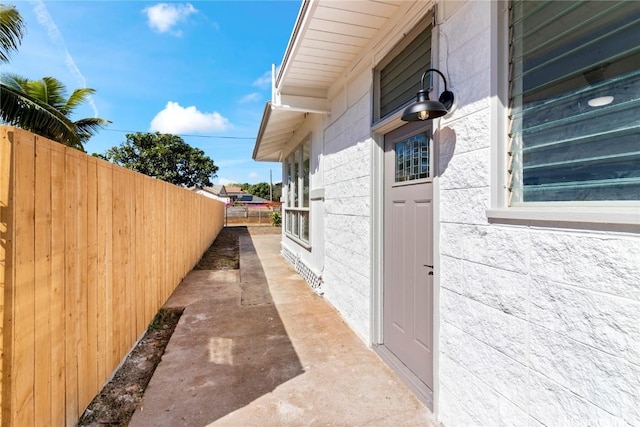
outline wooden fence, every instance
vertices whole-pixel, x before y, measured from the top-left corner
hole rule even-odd
[[[16,128],[0,126],[0,311],[3,327],[0,333],[2,426],[73,426],[81,414],[145,330],[157,311],[215,238],[224,224],[224,204],[189,191],[117,166]]]

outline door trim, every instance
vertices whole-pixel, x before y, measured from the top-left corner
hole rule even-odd
[[[372,128],[372,137],[374,142],[372,146],[372,180],[371,184],[372,192],[371,215],[371,283],[370,322],[370,340],[373,347],[383,343],[383,284],[384,270],[382,261],[384,248],[383,244],[384,230],[384,135],[406,123],[401,120],[401,110],[391,116],[376,124]]]

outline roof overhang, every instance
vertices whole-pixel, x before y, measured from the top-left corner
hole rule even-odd
[[[305,116],[305,112],[273,106],[271,102],[267,102],[264,110],[262,119],[253,153],[253,159],[259,161],[267,161],[280,162],[283,158],[283,149],[295,132],[298,127],[304,122]]]
[[[272,72],[272,100],[266,104],[253,153],[253,159],[260,161],[283,161],[283,150],[297,129],[301,126],[308,114],[330,114],[327,96],[332,85],[348,72],[366,47],[401,6],[403,0],[367,0],[353,1],[303,0],[277,77],[274,65]]]

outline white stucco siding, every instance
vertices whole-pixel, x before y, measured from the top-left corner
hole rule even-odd
[[[371,167],[370,108],[369,93],[364,93],[338,117],[333,120],[324,131],[324,154],[323,158],[325,195],[324,212],[324,227],[325,257],[323,279],[323,286],[325,298],[336,307],[363,340],[368,341],[370,320],[370,237]]]
[[[556,224],[500,224],[488,222],[485,210],[490,207],[492,167],[490,160],[491,135],[490,84],[491,71],[490,13],[493,2],[468,2],[454,8],[451,16],[441,16],[440,64],[445,64],[460,104],[452,118],[443,121],[435,136],[439,144],[439,252],[440,316],[438,368],[438,417],[446,425],[567,425],[640,425],[640,238],[637,234],[594,226],[563,228]]]

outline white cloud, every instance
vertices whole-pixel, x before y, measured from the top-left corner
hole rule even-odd
[[[243,97],[238,101],[240,104],[256,102],[260,100],[262,97],[259,93],[255,92],[248,94]]]
[[[77,66],[66,45],[66,43],[57,25],[49,13],[44,1],[39,0],[34,2],[34,10],[38,23],[46,29],[49,39],[55,44],[64,52],[65,62],[68,69],[82,88],[86,88],[86,80],[85,78]],[[94,117],[98,117],[99,113],[92,96],[88,96],[88,102],[94,113]]]
[[[150,130],[165,133],[180,134],[194,132],[196,133],[222,131],[228,129],[229,125],[229,120],[217,112],[209,113],[200,112],[195,106],[184,107],[180,106],[177,102],[169,101],[163,110],[158,113],[152,120],[150,126]]]
[[[266,71],[262,76],[255,80],[252,84],[254,87],[258,87],[264,89],[271,87],[272,80],[271,71]]]
[[[235,183],[233,181],[225,178],[220,178],[218,179],[219,185],[226,185],[231,183]]]
[[[172,29],[177,23],[185,21],[189,15],[199,12],[190,3],[182,4],[177,4],[159,3],[142,10],[147,15],[149,27],[161,33],[170,32],[179,37],[182,33],[178,31],[171,31]]]
[[[250,174],[249,172],[248,178],[251,179],[255,179],[259,178],[260,175],[256,172],[251,172]]]

